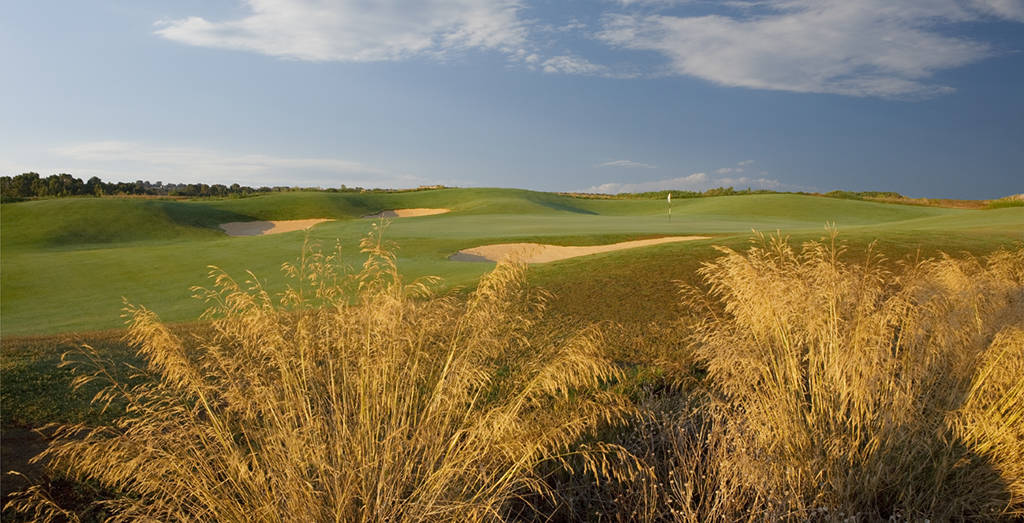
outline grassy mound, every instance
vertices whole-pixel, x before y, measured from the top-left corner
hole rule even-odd
[[[182,241],[212,239],[222,235],[216,228],[217,224],[238,219],[241,215],[229,212],[219,211],[202,204],[193,204],[170,200],[69,198],[31,201],[3,205],[2,238],[4,251],[45,250],[106,247],[138,242]]]

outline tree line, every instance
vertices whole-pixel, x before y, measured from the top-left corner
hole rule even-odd
[[[33,171],[14,176],[0,176],[0,196],[4,202],[43,197],[99,196],[134,195],[197,197],[212,197],[245,196],[257,193],[309,190],[308,188],[281,186],[270,187],[264,186],[256,188],[235,183],[230,185],[197,183],[193,184],[154,182],[139,180],[132,182],[105,182],[98,177],[94,176],[85,181],[66,173],[56,174],[44,177]],[[343,184],[340,189],[320,189],[332,192],[365,191],[360,187],[347,187]]]

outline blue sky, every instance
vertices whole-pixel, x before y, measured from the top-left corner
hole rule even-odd
[[[36,2],[8,2],[0,19],[0,174],[68,172],[83,178],[270,185],[404,187],[438,183],[462,186],[496,186],[565,191],[701,190],[718,185],[786,190],[893,190],[912,196],[989,198],[1024,192],[1024,0],[767,0],[751,1],[645,0],[319,0]]]

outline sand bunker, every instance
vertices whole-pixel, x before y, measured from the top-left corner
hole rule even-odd
[[[403,209],[387,210],[374,214],[363,216],[363,218],[400,218],[425,216],[448,213],[451,209],[443,208],[410,208],[408,209]]]
[[[544,263],[593,254],[674,242],[708,239],[711,237],[699,236],[677,236],[643,240],[628,241],[613,244],[589,246],[562,246],[532,243],[515,243],[486,245],[462,250],[448,258],[455,261],[482,261],[495,262],[507,256],[516,257],[527,263]]]
[[[254,236],[289,232],[306,229],[323,222],[332,221],[331,219],[306,219],[302,220],[266,221],[232,222],[221,224],[218,226],[230,236]]]

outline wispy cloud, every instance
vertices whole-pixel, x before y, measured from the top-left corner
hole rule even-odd
[[[612,182],[590,187],[582,192],[611,194],[655,191],[664,190],[686,190],[695,191],[708,189],[709,178],[706,173],[698,172],[686,176],[645,182],[627,183]]]
[[[747,188],[772,190],[791,189],[795,188],[787,185],[776,179],[761,177],[745,177],[726,177],[720,178],[715,181],[715,186],[730,186],[739,189]]]
[[[712,177],[701,171],[687,176],[642,182],[610,182],[591,187],[581,192],[611,194],[645,192],[668,190],[691,191],[703,191],[717,187],[731,186],[740,189],[750,188],[755,189],[777,190],[796,189],[783,183],[776,179],[761,177]]]
[[[744,172],[746,167],[752,165],[754,162],[754,160],[745,160],[737,163],[735,167],[723,167],[715,170],[715,174],[725,174],[740,173]]]
[[[646,192],[668,190],[693,191],[704,191],[711,188],[731,186],[740,189],[750,188],[755,189],[778,190],[805,190],[806,188],[789,185],[776,179],[767,177],[768,172],[762,171],[760,176],[756,177],[744,176],[710,176],[703,171],[680,177],[639,182],[610,182],[590,187],[582,192],[611,194],[622,193]],[[714,170],[715,175],[734,174],[744,172],[744,167],[724,167]],[[738,161],[738,166],[749,166],[753,164],[753,160]]]
[[[653,169],[657,167],[657,166],[651,164],[626,160],[616,160],[602,163],[595,165],[595,167],[602,168],[607,168],[611,167],[620,168],[638,168]]]
[[[631,13],[606,16],[598,38],[614,46],[628,49],[654,51],[666,56],[672,73],[698,77],[726,86],[792,91],[897,98],[920,98],[951,92],[953,88],[928,81],[935,72],[972,63],[993,54],[988,44],[948,33],[948,23],[975,21],[987,16],[1024,21],[1024,3],[1014,0],[909,0],[897,2],[886,0],[762,0],[740,9],[738,15],[675,16]]]
[[[397,60],[417,55],[439,56],[467,49],[489,49],[511,53],[525,46],[528,26],[518,17],[522,6],[518,0],[419,0],[412,2],[341,1],[329,2],[313,0],[246,0],[250,14],[237,19],[214,22],[198,16],[159,22],[157,34],[167,39],[191,45],[256,52],[272,56],[311,61],[373,62]]]
[[[164,146],[122,141],[100,141],[69,145],[52,149],[48,161],[55,164],[53,171],[66,171],[80,177],[98,176],[108,180],[133,180],[140,179],[190,183],[238,183],[252,185],[265,185],[338,186],[342,184],[367,187],[411,187],[427,182],[420,177],[393,172],[358,162],[334,158],[312,157],[293,157],[227,152],[204,148]]]
[[[608,72],[608,67],[601,65],[592,63],[584,58],[572,55],[560,55],[548,59],[540,64],[541,70],[547,73],[557,73],[587,75],[601,75]]]
[[[1024,3],[1019,0],[971,0],[970,3],[973,7],[987,14],[998,17],[1020,22],[1024,22]]]

